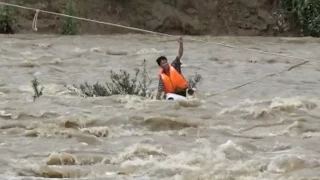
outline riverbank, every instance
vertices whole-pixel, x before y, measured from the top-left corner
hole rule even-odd
[[[102,0],[94,0],[90,1],[74,1],[75,16],[134,27],[159,32],[173,34],[225,36],[299,36],[299,28],[293,24],[288,23],[280,9],[278,0],[261,0],[257,1],[249,0],[215,0],[209,1],[201,0],[197,1],[185,0],[177,0],[173,1],[163,0],[157,1],[153,0],[148,2],[141,0],[129,1],[131,2],[110,0],[108,1]],[[52,34],[61,33],[66,18],[59,16],[52,15],[40,12],[38,17],[37,26],[37,33]],[[134,31],[122,28],[109,26],[91,22],[76,20],[79,34],[97,34],[126,33]],[[14,33],[29,33],[33,31],[31,27],[35,13],[35,11],[14,8],[15,27],[14,28]],[[67,0],[48,1],[44,2],[36,0],[25,2],[18,2],[19,5],[60,13],[67,13],[66,9],[69,1]],[[12,0],[5,0],[7,2],[17,4]]]

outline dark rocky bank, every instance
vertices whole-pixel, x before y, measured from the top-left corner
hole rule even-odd
[[[203,35],[229,35],[252,36],[273,36],[277,35],[286,36],[291,36],[298,35],[298,28],[287,23],[279,8],[279,0],[147,0],[92,0],[88,1],[78,0],[74,0],[76,16],[102,21],[140,28],[153,31],[174,34]],[[37,23],[38,33],[60,33],[63,22],[67,18],[59,16],[53,15],[40,12]],[[47,1],[33,0],[18,1],[19,5],[60,13],[66,13],[66,7],[69,0],[49,0]],[[133,32],[131,30],[99,24],[91,22],[77,20],[81,34],[104,34]],[[25,10],[18,8],[14,8],[15,17],[17,26],[14,27],[15,33],[23,33],[32,31],[32,22],[36,11]],[[16,0],[6,0],[5,2],[17,4]]]

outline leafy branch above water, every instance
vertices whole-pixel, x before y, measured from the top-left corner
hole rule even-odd
[[[201,82],[203,79],[203,78],[200,74],[196,73],[195,72],[195,76],[191,77],[189,77],[188,82],[190,88],[196,88],[197,84]]]
[[[142,66],[142,70],[139,68],[135,68],[133,75],[124,70],[120,70],[119,74],[111,70],[110,73],[110,78],[111,82],[106,82],[105,86],[100,84],[97,81],[94,85],[90,85],[86,82],[78,87],[77,85],[73,85],[75,89],[80,89],[81,93],[88,97],[102,96],[121,95],[127,94],[132,95],[138,95],[144,97],[151,96],[151,91],[149,91],[152,81],[148,74],[146,66],[146,60],[144,60]]]
[[[44,86],[43,88],[42,86],[40,90],[38,86],[40,85],[40,84],[36,78],[35,79],[31,81],[33,90],[34,90],[33,100],[35,101],[37,97],[38,99],[43,93]]]

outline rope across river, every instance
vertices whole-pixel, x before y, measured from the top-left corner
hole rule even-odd
[[[248,82],[242,84],[226,90],[216,93],[212,94],[206,97],[211,97],[216,96],[220,94],[234,90],[253,83],[258,82],[264,79],[293,69],[301,66],[313,60],[305,58],[298,57],[286,55],[283,54],[264,51],[250,48],[242,48],[226,44],[201,40],[192,38],[185,38],[183,39],[204,43],[214,44],[216,45],[234,49],[239,49],[251,51],[266,54],[278,56],[295,59],[303,60],[303,62],[298,63],[292,66],[287,69],[269,74],[258,79]],[[59,13],[33,8],[14,4],[2,2],[0,2],[0,5],[9,6],[23,9],[35,11],[36,12],[32,26],[32,27],[36,32],[37,30],[37,19],[40,11],[41,12],[46,13],[54,15],[72,18],[80,20],[92,22],[106,25],[118,27],[146,33],[170,37],[178,38],[178,36],[152,31],[142,29],[113,23],[100,21],[96,20],[90,19]]]

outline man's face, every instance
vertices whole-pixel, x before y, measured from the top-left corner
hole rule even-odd
[[[160,66],[160,67],[164,69],[164,70],[168,70],[169,69],[169,65],[167,61],[168,60],[163,59],[162,61],[161,59]]]

